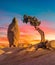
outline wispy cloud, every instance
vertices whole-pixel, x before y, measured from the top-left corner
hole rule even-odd
[[[39,40],[40,38],[40,33],[39,35],[38,31],[34,30],[36,29],[28,23],[29,24],[22,23],[22,19],[21,21],[19,18],[18,23],[20,30],[20,36],[28,38],[29,37],[25,37],[27,36],[31,37],[33,40],[33,38],[37,39],[37,36]],[[52,28],[52,23],[51,23],[47,21],[42,21],[40,27],[39,25],[40,29],[42,29],[43,30],[47,39],[50,39],[50,36],[52,36],[51,38],[53,39],[53,36],[52,35],[54,34],[55,35],[55,28],[53,26]],[[7,28],[9,24],[10,23],[6,24],[8,23],[4,24],[1,26],[0,27],[0,36],[3,35],[1,36],[5,35],[6,37],[7,32]],[[55,40],[55,36],[54,37]]]

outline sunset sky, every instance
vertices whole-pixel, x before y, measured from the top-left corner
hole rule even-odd
[[[28,41],[28,39],[31,43],[32,40],[36,40],[40,39],[40,37],[39,33],[35,30],[33,26],[30,26],[29,22],[28,24],[26,24],[22,23],[23,17],[24,13],[25,14],[37,17],[41,22],[41,25],[39,26],[45,33],[45,38],[48,40],[55,40],[55,0],[0,0],[0,39],[2,37],[6,37],[7,35],[6,36],[7,30],[8,25],[12,22],[13,17],[16,17],[18,20],[18,22],[20,30],[20,35],[22,40],[25,39],[23,40]],[[1,43],[1,39],[0,41]]]

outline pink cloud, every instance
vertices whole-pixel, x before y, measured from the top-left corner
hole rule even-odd
[[[28,24],[24,24],[24,23],[22,23],[22,21],[19,22],[19,24],[20,24],[20,22],[21,22],[22,24],[21,25],[19,25],[19,28],[20,28],[20,35],[21,37],[31,38],[34,39],[35,38],[35,39],[40,39],[40,34],[38,33],[38,31],[35,30],[35,28],[28,23]],[[47,39],[50,39],[50,37],[53,39],[53,35],[55,40],[55,36],[54,35],[55,35],[55,29],[54,28],[51,28],[51,26],[52,24],[46,21],[42,21],[40,26],[39,26],[41,30],[42,29],[44,32]],[[4,29],[3,28],[0,28],[0,31],[5,32],[6,33],[7,32],[7,29],[4,28]],[[6,25],[3,25],[6,26]],[[27,37],[28,36],[28,37]],[[51,36],[52,36],[52,37]]]

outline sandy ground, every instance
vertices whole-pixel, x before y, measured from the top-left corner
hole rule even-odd
[[[53,51],[54,50],[50,50],[52,51],[44,49],[40,49],[36,51],[28,51],[27,49],[23,49],[13,48],[2,48],[4,49],[0,49],[0,65],[55,65],[55,50]]]

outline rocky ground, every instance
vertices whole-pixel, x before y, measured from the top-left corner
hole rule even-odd
[[[0,49],[0,65],[55,65],[55,50],[50,50],[52,51],[45,49],[39,49],[36,51],[29,51],[29,49],[25,49],[21,48],[23,49],[13,48],[2,48],[4,49]]]

